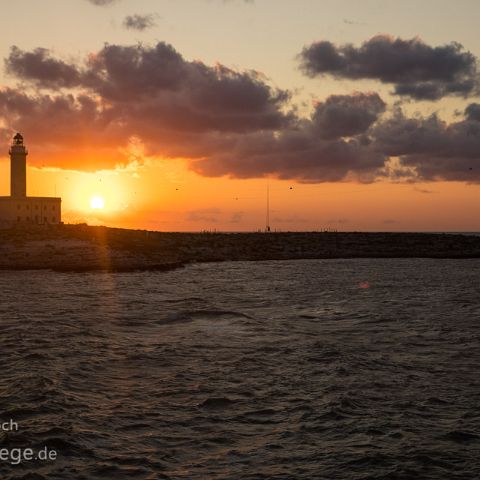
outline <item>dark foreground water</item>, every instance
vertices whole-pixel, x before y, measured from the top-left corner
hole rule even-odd
[[[42,272],[0,273],[0,420],[18,422],[18,430],[0,433],[0,479],[14,479],[292,479],[479,479],[480,471],[480,260],[343,260],[205,264],[167,273],[109,274],[59,274]],[[56,461],[30,460],[14,465],[16,448],[58,453]]]

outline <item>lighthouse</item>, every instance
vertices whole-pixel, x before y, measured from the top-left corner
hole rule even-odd
[[[10,193],[11,197],[20,198],[26,197],[26,158],[28,153],[23,141],[23,137],[19,132],[13,137],[13,141],[9,151],[11,170],[11,177],[10,181],[11,189]]]
[[[13,138],[9,151],[10,159],[10,196],[0,196],[0,227],[10,227],[14,225],[48,225],[61,223],[61,198],[57,197],[39,197],[27,196],[27,187],[26,160],[28,153],[25,145],[23,136],[18,132]]]

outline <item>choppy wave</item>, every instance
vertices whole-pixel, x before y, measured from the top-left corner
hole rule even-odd
[[[20,431],[0,433],[0,448],[44,448],[59,451],[55,462],[33,461],[14,466],[0,460],[0,478],[5,479],[227,479],[480,479],[480,382],[477,370],[480,363],[480,260],[317,260],[286,262],[232,263],[193,265],[179,271],[122,274],[30,272],[1,272],[0,420],[15,419]]]

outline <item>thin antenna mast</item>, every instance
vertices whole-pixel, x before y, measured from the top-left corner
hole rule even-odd
[[[268,232],[270,232],[270,213],[269,194],[269,185],[267,182],[267,200],[266,219],[266,227],[265,231]]]

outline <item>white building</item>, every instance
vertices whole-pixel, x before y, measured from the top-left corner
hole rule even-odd
[[[61,223],[61,198],[55,197],[32,197],[26,195],[26,157],[28,153],[23,141],[23,136],[18,132],[14,137],[9,153],[11,164],[10,182],[11,186],[10,196],[0,196],[0,225],[6,226],[10,226],[14,224],[33,224],[37,225],[52,224],[57,224]]]

